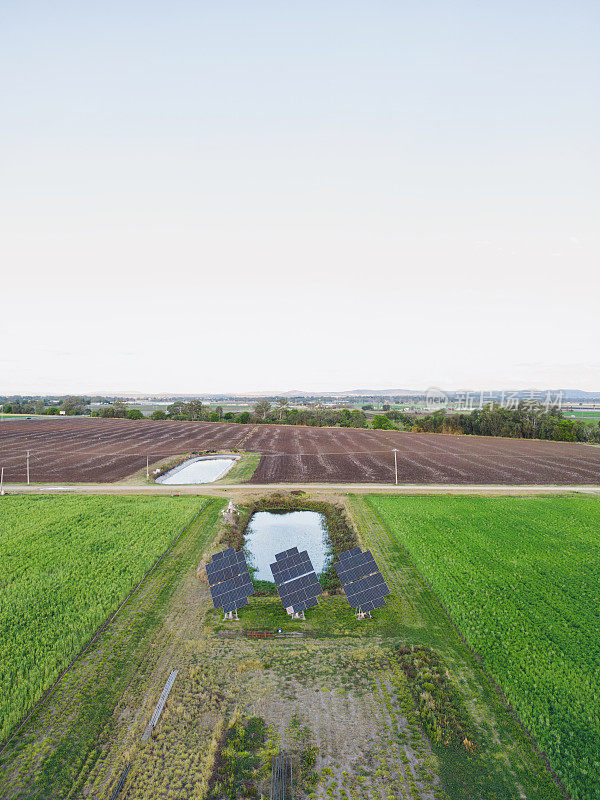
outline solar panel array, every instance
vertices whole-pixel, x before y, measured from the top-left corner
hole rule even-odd
[[[213,555],[212,563],[205,565],[214,607],[223,609],[225,613],[233,612],[249,603],[248,598],[254,594],[254,590],[246,561],[242,551],[236,552],[233,547]]]
[[[273,578],[278,590],[282,603],[286,609],[291,607],[294,613],[300,613],[318,604],[317,598],[323,591],[306,550],[299,553],[297,546],[275,555],[275,563],[270,565]]]
[[[354,608],[358,608],[363,612],[367,612],[385,605],[385,596],[391,594],[370,551],[363,551],[359,547],[340,553],[340,561],[334,565],[338,576],[343,587],[349,603]]]

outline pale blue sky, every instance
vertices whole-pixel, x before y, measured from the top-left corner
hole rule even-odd
[[[599,4],[591,2],[302,2],[125,2],[0,3],[0,333],[6,346],[0,354],[0,391],[222,391],[407,387],[574,387],[600,390],[598,191],[600,137]]]

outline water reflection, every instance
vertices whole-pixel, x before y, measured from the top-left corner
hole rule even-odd
[[[245,549],[249,557],[249,565],[258,568],[253,577],[258,580],[273,581],[270,565],[275,561],[275,554],[295,546],[301,551],[307,550],[317,575],[322,572],[326,564],[328,552],[324,515],[313,511],[265,512],[254,512],[247,529]]]
[[[235,463],[235,459],[218,457],[220,458],[200,458],[192,459],[187,461],[156,479],[156,483],[171,485],[194,484],[202,484],[212,482],[222,477],[230,468]]]

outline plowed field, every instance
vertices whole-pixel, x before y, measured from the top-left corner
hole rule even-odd
[[[345,428],[315,428],[295,426],[255,425],[169,421],[90,420],[54,420],[0,422],[0,465],[5,467],[5,482],[23,482],[26,478],[26,451],[30,449],[30,477],[32,482],[109,482],[119,480],[144,467],[148,455],[151,463],[172,455],[200,450],[236,448],[260,453],[262,457],[251,483],[294,482],[373,483],[394,481],[394,448],[398,448],[398,479],[400,483],[465,484],[600,484],[600,448],[579,444],[510,439],[376,431]]]

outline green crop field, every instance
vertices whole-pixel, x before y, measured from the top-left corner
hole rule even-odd
[[[600,411],[565,411],[565,417],[571,419],[571,418],[578,419],[592,423],[600,421]]]
[[[93,632],[117,606],[200,508],[197,498],[139,497],[29,497],[7,496],[0,499],[0,684],[3,688],[0,700],[0,741],[4,740],[10,730],[27,712],[90,637]]]
[[[466,640],[498,683],[574,798],[592,800],[600,797],[600,501],[593,497],[501,498],[449,497],[375,497],[368,501],[432,587]]]

